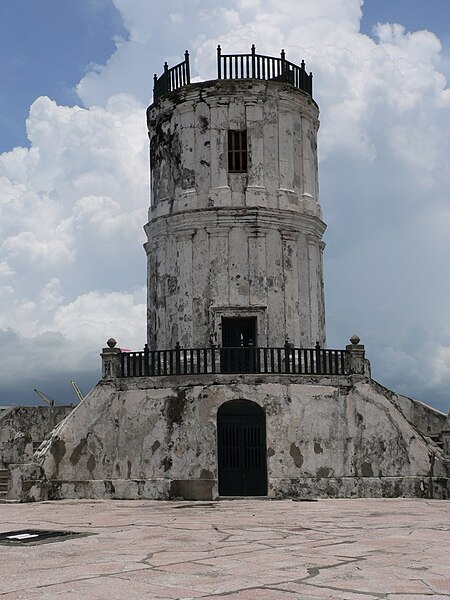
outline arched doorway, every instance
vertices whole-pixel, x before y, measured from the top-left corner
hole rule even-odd
[[[266,432],[265,427],[265,414],[262,408],[254,402],[243,400],[233,400],[222,405],[218,410],[217,423],[218,445],[218,466],[219,496],[267,496]]]

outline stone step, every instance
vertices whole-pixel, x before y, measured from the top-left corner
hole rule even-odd
[[[443,448],[443,443],[442,436],[439,434],[433,434],[429,436],[432,441],[441,448]]]
[[[7,496],[8,490],[9,471],[6,469],[0,469],[0,498],[4,498]]]

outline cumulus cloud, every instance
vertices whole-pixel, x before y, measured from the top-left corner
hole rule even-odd
[[[149,197],[147,168],[148,144],[145,128],[145,107],[130,95],[121,94],[109,98],[105,106],[88,108],[59,106],[47,97],[39,98],[31,105],[27,126],[30,148],[16,148],[0,155],[0,299],[2,306],[0,325],[8,351],[0,367],[3,385],[11,384],[20,376],[41,378],[45,372],[49,378],[59,372],[99,371],[98,350],[112,334],[128,346],[141,347],[145,340],[145,260],[141,247],[145,239],[142,227],[145,221]],[[127,269],[127,265],[139,265],[139,270]]]
[[[141,344],[145,328],[144,295],[145,257],[141,247],[148,203],[148,154],[144,110],[151,97],[153,72],[160,73],[165,60],[172,65],[182,60],[185,48],[191,49],[192,76],[201,79],[215,77],[215,47],[220,43],[225,52],[248,51],[253,42],[260,53],[277,55],[283,47],[290,61],[306,60],[307,69],[314,72],[314,95],[322,110],[319,142],[321,199],[328,228],[325,270],[329,346],[342,347],[350,335],[357,331],[365,343],[378,380],[411,395],[450,409],[444,391],[450,384],[449,273],[450,237],[449,173],[446,162],[450,149],[450,91],[440,67],[449,63],[448,51],[432,31],[408,31],[401,24],[379,23],[372,39],[358,31],[364,5],[360,0],[225,0],[219,7],[206,0],[172,0],[169,7],[140,0],[114,0],[129,35],[116,41],[116,49],[105,65],[91,65],[76,88],[83,107],[62,107],[47,98],[39,98],[31,107],[27,127],[31,148],[17,148],[0,156],[0,225],[1,229],[0,280],[7,309],[0,322],[12,348],[22,352],[33,339],[67,356],[66,367],[74,351],[78,366],[112,334],[124,345]]]

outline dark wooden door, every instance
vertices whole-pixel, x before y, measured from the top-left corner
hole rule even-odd
[[[256,346],[256,317],[247,317],[245,318],[222,318],[222,347],[241,347]]]
[[[256,345],[256,317],[250,317],[246,318],[222,318],[222,346],[220,354],[221,360],[221,372],[227,372],[242,373],[255,372],[256,362],[256,351],[254,348]]]
[[[234,401],[223,405],[222,409],[218,414],[218,460],[219,482],[219,496],[262,496],[267,495],[267,478],[265,428],[265,415],[261,408],[254,403],[242,401]]]

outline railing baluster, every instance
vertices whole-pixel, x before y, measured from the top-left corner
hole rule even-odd
[[[173,375],[174,374],[173,363],[174,365],[173,356],[173,349],[171,349],[168,351],[168,355],[169,363],[168,361],[169,369],[169,375]]]
[[[211,363],[212,373],[215,374],[216,372],[216,367],[215,363],[216,357],[215,348],[215,344],[211,345]],[[222,366],[220,363],[219,368],[219,372],[222,372]]]

